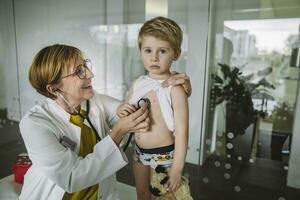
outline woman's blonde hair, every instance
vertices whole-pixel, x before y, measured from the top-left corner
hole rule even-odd
[[[54,99],[57,97],[47,90],[47,86],[48,84],[52,85],[57,84],[61,81],[62,73],[70,71],[70,64],[75,62],[78,58],[83,58],[83,54],[78,48],[71,46],[59,44],[55,44],[50,46],[45,47],[38,52],[34,58],[29,71],[29,80],[33,88],[35,88],[37,92],[47,97]]]
[[[169,42],[175,52],[180,52],[183,35],[182,31],[178,24],[174,21],[170,19],[165,17],[160,16],[149,20],[144,23],[139,32],[138,38],[138,42],[139,48],[141,51],[142,41],[144,36],[152,36],[161,40]]]

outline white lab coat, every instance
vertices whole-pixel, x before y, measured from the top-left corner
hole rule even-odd
[[[98,94],[95,92],[94,96],[90,100],[90,109],[89,116],[92,123],[98,132],[102,140],[95,145],[93,153],[89,154],[84,158],[78,156],[80,144],[80,127],[76,126],[69,122],[70,115],[61,108],[56,102],[51,99],[46,99],[44,103],[38,106],[33,107],[22,119],[20,123],[20,131],[24,140],[29,156],[33,163],[26,174],[24,179],[24,183],[19,200],[61,200],[65,192],[74,192],[99,183],[100,194],[98,199],[111,200],[115,200],[119,199],[116,188],[116,180],[115,173],[128,162],[125,155],[113,141],[108,134],[110,128],[117,120],[116,114],[116,109],[119,103],[117,100],[107,96]],[[63,146],[59,141],[64,135],[77,144],[73,151]],[[83,102],[81,106],[86,110],[86,102]],[[85,119],[85,125],[90,126]]]

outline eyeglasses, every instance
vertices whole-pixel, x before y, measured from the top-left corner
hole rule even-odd
[[[62,77],[61,79],[63,79],[67,77],[76,75],[79,77],[77,78],[83,79],[87,77],[87,69],[90,72],[92,72],[92,65],[90,60],[89,59],[85,59],[83,62],[83,64],[78,65],[73,73]]]

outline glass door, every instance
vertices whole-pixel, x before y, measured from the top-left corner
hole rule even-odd
[[[291,188],[287,186],[287,176],[293,135],[298,133],[293,128],[295,121],[295,111],[299,81],[299,63],[298,59],[300,13],[294,10],[300,6],[300,1],[263,0],[259,1],[229,0],[210,0],[210,25],[208,62],[209,78],[209,94],[206,134],[203,142],[206,161],[200,169],[203,187],[209,187],[208,191],[202,191],[213,199],[222,197],[212,191],[218,191],[227,197],[223,199],[235,198],[240,199],[254,199],[258,192],[262,194],[260,199],[288,199],[287,195],[293,199],[299,194],[285,192]]]
[[[221,62],[228,65],[231,69],[235,67],[239,70],[241,82],[246,88],[252,99],[254,117],[252,130],[247,130],[243,131],[235,128],[233,122],[227,123],[227,129],[233,130],[235,150],[242,149],[247,143],[243,138],[245,134],[249,134],[251,139],[249,155],[244,152],[239,152],[254,161],[256,157],[281,161],[287,164],[289,155],[290,146],[290,142],[292,138],[292,131],[299,73],[299,67],[296,67],[296,61],[294,56],[298,42],[298,30],[300,18],[290,18],[286,19],[270,19],[248,20],[230,20],[224,22],[223,45],[225,54],[221,55]],[[235,121],[231,117],[227,120]],[[246,126],[251,124],[249,119],[249,124],[244,125]],[[235,95],[234,90],[232,95]],[[253,130],[255,125],[256,130]],[[229,99],[226,103],[231,101]]]

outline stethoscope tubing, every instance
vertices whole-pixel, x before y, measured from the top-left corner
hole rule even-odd
[[[90,107],[89,100],[87,100],[87,106],[86,104],[87,108],[87,112],[86,116],[83,116],[83,115],[79,113],[80,117],[82,117],[82,118],[87,120],[88,123],[92,129],[94,134],[95,134],[96,137],[98,142],[101,141],[101,137],[99,135],[97,131],[91,122],[90,117],[89,119],[89,115]]]

